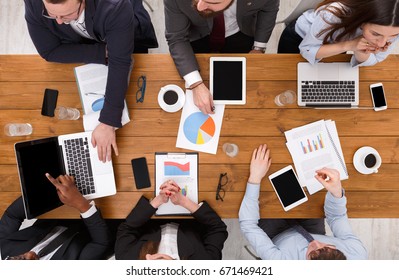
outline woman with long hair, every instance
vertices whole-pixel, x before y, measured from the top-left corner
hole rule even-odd
[[[325,0],[318,4],[316,8],[306,11],[296,20],[290,23],[284,31],[280,39],[278,53],[299,53],[312,64],[316,63],[325,58],[349,51],[354,52],[351,61],[352,66],[370,66],[382,61],[391,53],[394,46],[399,39],[399,0],[343,0],[339,1],[329,0]]]

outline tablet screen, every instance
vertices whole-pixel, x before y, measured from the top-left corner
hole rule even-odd
[[[210,82],[211,82],[210,88],[212,93],[215,104],[245,104],[246,76],[246,67],[245,58],[239,57],[212,57],[211,60]]]
[[[293,169],[290,169],[285,172],[275,177],[270,179],[271,180],[278,195],[284,207],[290,206],[292,204],[306,197],[294,173]]]

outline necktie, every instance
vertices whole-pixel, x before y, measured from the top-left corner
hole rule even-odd
[[[68,229],[64,231],[54,239],[37,253],[38,257],[40,258],[50,253],[56,249],[61,245],[69,238],[78,232],[73,228],[68,228]]]
[[[309,232],[306,231],[301,225],[297,224],[292,226],[294,227],[293,228],[305,238],[309,243],[313,241],[314,239]]]
[[[220,52],[223,47],[225,43],[225,29],[224,16],[223,12],[222,12],[213,18],[213,26],[212,30],[210,34],[209,41],[210,48],[212,52]]]

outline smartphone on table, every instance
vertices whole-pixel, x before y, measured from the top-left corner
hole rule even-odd
[[[374,108],[375,111],[379,111],[387,109],[387,104],[383,86],[383,84],[381,83],[370,84],[370,90]]]
[[[145,157],[140,157],[142,158],[136,158],[131,160],[131,161],[133,172],[136,188],[139,189],[150,187],[151,185],[148,168],[147,162]]]

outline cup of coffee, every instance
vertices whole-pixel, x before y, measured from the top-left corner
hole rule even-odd
[[[371,147],[367,146],[366,147],[362,147],[356,151],[353,161],[355,167],[360,173],[365,174],[377,173],[378,171],[379,166],[380,168],[382,162],[381,157],[378,152],[378,151]]]
[[[179,86],[175,85],[166,85],[160,89],[158,96],[158,102],[160,106],[164,111],[169,112],[171,113],[176,112],[182,108],[185,102],[185,96],[183,91]]]

